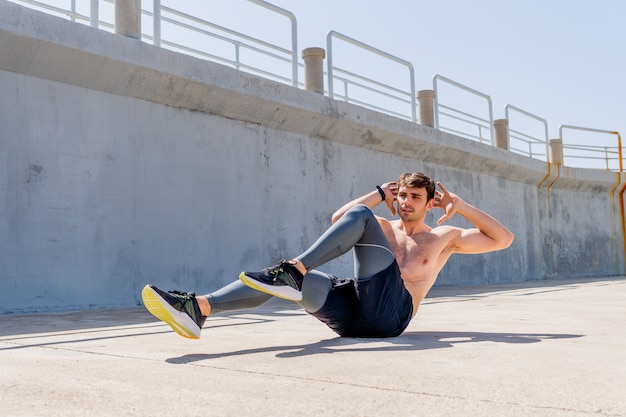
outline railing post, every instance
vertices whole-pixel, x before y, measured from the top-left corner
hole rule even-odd
[[[421,90],[417,92],[417,97],[419,109],[419,124],[431,127],[435,127],[434,107],[435,95],[434,90]]]
[[[161,46],[161,0],[153,0],[153,44],[156,46]]]
[[[498,148],[508,150],[509,148],[509,142],[508,119],[498,119],[493,121],[495,136],[495,146]]]
[[[136,39],[141,39],[141,0],[115,0],[115,33],[124,36]]]
[[[323,67],[323,61],[325,57],[325,51],[323,48],[315,47],[307,48],[302,50],[302,57],[304,61],[304,65],[305,79],[304,84],[306,90],[322,94],[324,94]]]
[[[100,27],[99,26],[99,4],[98,0],[91,0],[90,5],[90,26],[96,28]]]
[[[563,165],[563,152],[562,139],[552,139],[549,141],[550,145],[550,149],[549,162],[555,164],[559,165]]]

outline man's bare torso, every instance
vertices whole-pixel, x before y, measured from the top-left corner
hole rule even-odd
[[[403,228],[400,220],[389,221],[383,218],[378,219],[395,255],[406,288],[412,296],[414,309],[413,314],[415,315],[419,306],[434,283],[440,271],[453,252],[450,242],[459,233],[457,228],[444,226],[433,229],[426,225],[418,231],[408,234]]]

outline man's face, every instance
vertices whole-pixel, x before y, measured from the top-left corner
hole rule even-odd
[[[398,191],[397,198],[398,214],[403,221],[419,221],[424,219],[428,210],[432,208],[434,200],[428,201],[426,188],[404,187],[400,187]]]

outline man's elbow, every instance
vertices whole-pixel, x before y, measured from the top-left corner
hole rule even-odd
[[[507,230],[506,233],[501,240],[501,245],[502,245],[501,249],[505,249],[509,247],[510,247],[514,240],[514,234],[511,232]]]

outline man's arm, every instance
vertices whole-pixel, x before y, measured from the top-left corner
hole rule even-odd
[[[434,205],[444,210],[444,214],[438,221],[438,225],[452,217],[455,213],[462,216],[477,227],[470,229],[462,230],[458,237],[451,242],[454,251],[458,253],[473,254],[489,252],[504,249],[510,246],[515,236],[504,226],[495,219],[479,209],[467,203],[456,195],[448,191],[439,181],[437,185],[441,188],[442,192],[437,191],[437,197]]]
[[[378,189],[374,189],[374,190],[345,204],[332,215],[331,221],[334,223],[340,218],[352,207],[358,204],[363,204],[370,208],[373,208],[382,202],[382,197]],[[397,182],[389,182],[383,184],[381,187],[385,195],[385,203],[389,208],[393,216],[396,213],[394,203],[397,193]]]

